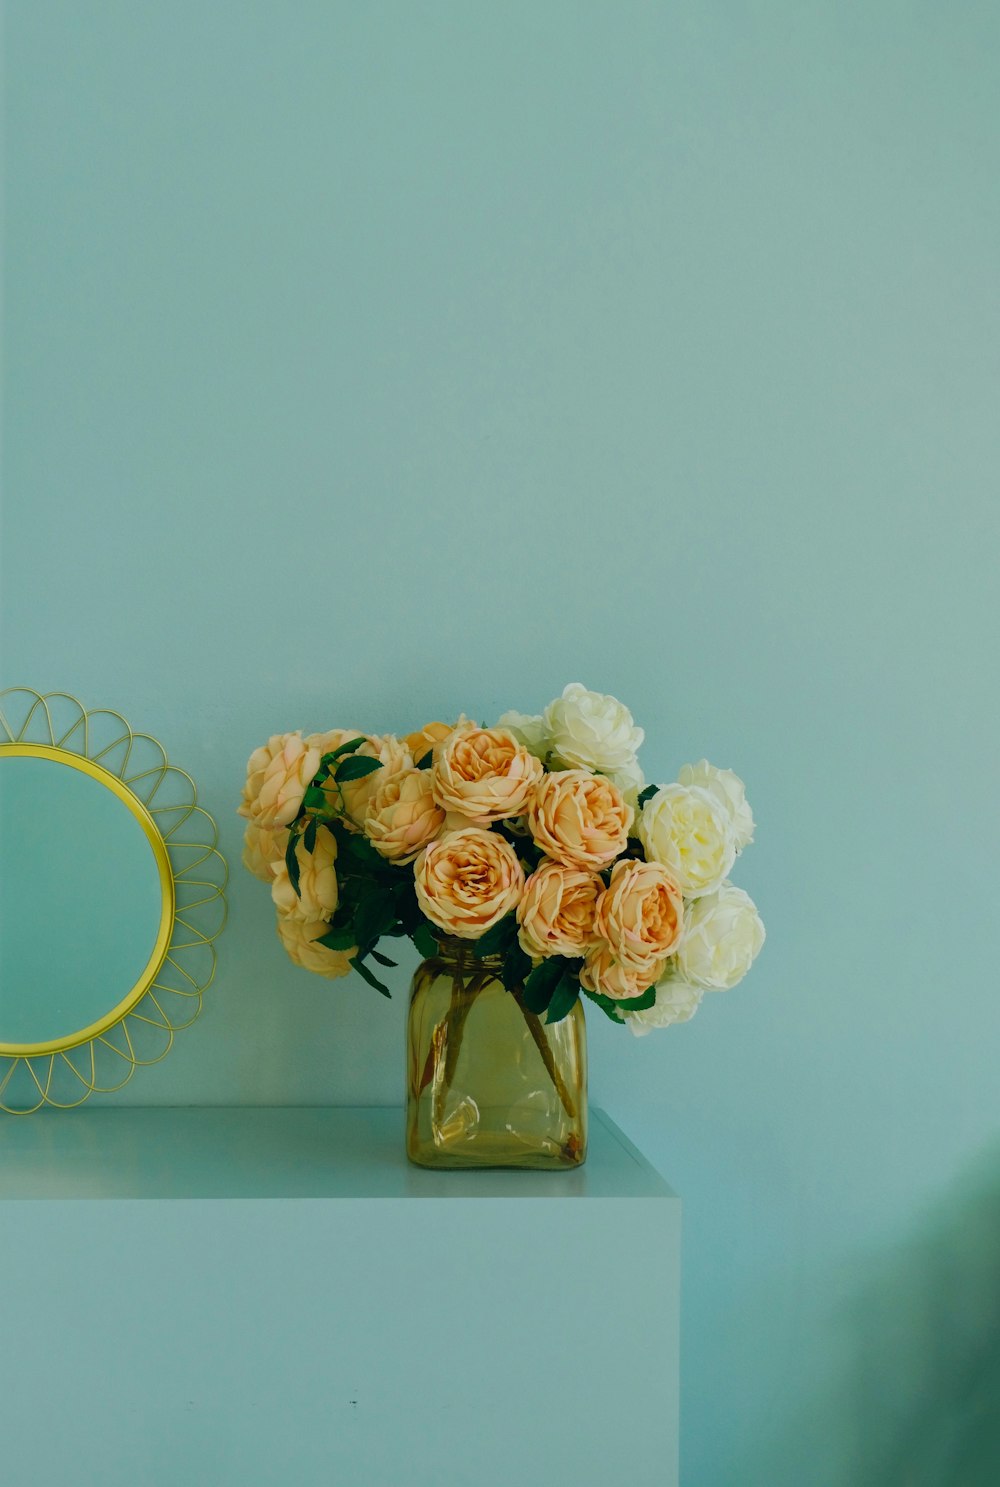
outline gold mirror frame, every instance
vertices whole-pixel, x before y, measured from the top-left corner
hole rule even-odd
[[[88,711],[75,697],[63,692],[40,694],[24,687],[0,691],[0,758],[22,756],[52,759],[85,773],[116,794],[140,824],[153,852],[161,889],[161,915],[153,950],[139,980],[98,1021],[65,1037],[38,1044],[0,1043],[0,1112],[30,1114],[46,1105],[66,1109],[80,1105],[93,1093],[111,1093],[125,1086],[137,1067],[158,1062],[170,1051],[175,1033],[195,1022],[217,967],[214,941],[225,926],[228,868],[218,848],[216,822],[197,802],[197,790],[189,774],[169,763],[161,745],[148,734],[135,733],[120,713],[109,710]]]

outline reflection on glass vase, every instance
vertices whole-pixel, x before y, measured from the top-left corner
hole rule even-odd
[[[585,1160],[587,1137],[586,1040],[584,1013],[578,1001],[567,1018],[549,1027],[525,1007],[518,992],[508,991],[499,979],[500,960],[475,958],[470,942],[445,938],[437,955],[419,965],[411,989],[407,1041],[407,1153],[411,1161],[427,1167],[489,1167],[566,1168],[580,1165]]]

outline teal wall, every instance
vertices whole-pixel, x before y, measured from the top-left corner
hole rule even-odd
[[[385,1102],[400,1099],[404,968],[390,1006],[355,981],[328,984],[292,969],[275,939],[266,891],[239,870],[236,799],[250,747],[287,726],[402,728],[431,716],[537,709],[572,678],[623,697],[647,730],[644,764],[656,778],[703,754],[747,778],[760,829],[739,873],[768,922],[768,945],[750,980],[685,1026],[641,1041],[592,1025],[592,1091],[685,1196],[683,1461],[685,1487],[973,1487],[996,1480],[997,1436],[983,1407],[1000,1370],[996,851],[998,343],[1000,13],[993,4],[836,3],[262,3],[15,0],[7,5],[2,677],[119,708],[195,775],[236,868],[219,978],[198,1026],[119,1098],[139,1102]]]

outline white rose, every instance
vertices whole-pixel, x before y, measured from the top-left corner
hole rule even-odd
[[[688,907],[685,916],[685,928],[674,960],[678,976],[701,988],[719,990],[732,988],[745,976],[764,943],[765,930],[756,907],[747,892],[725,881],[716,892],[703,896]]]
[[[635,1037],[644,1036],[654,1029],[687,1021],[695,1014],[703,996],[702,990],[669,973],[656,987],[656,1000],[650,1008],[625,1015],[625,1020]]]
[[[589,691],[579,683],[570,683],[560,697],[549,704],[542,717],[553,753],[562,764],[572,768],[584,768],[609,774],[634,765],[636,753],[644,738],[643,730],[634,726],[632,714],[623,704],[613,697]]]
[[[504,728],[511,732],[524,747],[537,758],[543,761],[549,751],[548,733],[542,715],[527,715],[510,709],[498,720],[497,727]]]
[[[736,854],[735,836],[728,810],[714,792],[703,787],[672,784],[661,788],[644,805],[636,830],[648,859],[657,861],[672,871],[685,899],[695,899],[718,888],[732,867]]]
[[[678,780],[684,786],[697,785],[710,790],[726,807],[732,823],[737,851],[752,843],[755,824],[750,806],[746,799],[744,783],[733,771],[713,767],[707,760],[703,759],[696,764],[686,764],[680,769]]]

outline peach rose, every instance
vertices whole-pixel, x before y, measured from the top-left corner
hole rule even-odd
[[[662,977],[667,959],[646,962],[641,972],[620,959],[608,941],[600,940],[587,951],[579,976],[581,985],[593,992],[616,1000],[631,999],[639,996]]]
[[[298,815],[305,791],[319,768],[320,751],[297,732],[271,736],[267,744],[254,751],[249,760],[242,804],[238,809],[240,814],[259,827],[270,829],[288,826]]]
[[[403,741],[409,750],[415,762],[419,764],[429,751],[433,751],[436,757],[440,744],[453,732],[453,726],[439,722],[430,722],[421,729],[406,736]]]
[[[270,884],[275,874],[275,864],[283,861],[289,836],[288,828],[262,828],[249,821],[244,834],[243,864],[254,876]]]
[[[365,832],[379,853],[388,860],[400,864],[412,862],[424,847],[437,836],[445,820],[445,813],[433,798],[433,784],[430,771],[414,769],[406,773],[388,779],[377,788],[369,801],[365,821]]]
[[[498,834],[470,825],[430,844],[417,858],[414,869],[416,894],[419,907],[429,920],[449,934],[466,939],[477,939],[517,905],[524,890],[524,871],[510,843]]]
[[[306,736],[306,743],[317,748],[322,756],[335,750],[344,744],[364,735],[361,730],[355,729],[338,728],[311,734]]]
[[[599,877],[583,869],[567,867],[549,859],[544,859],[526,881],[524,895],[516,909],[521,947],[533,959],[558,955],[572,958],[583,954],[593,940],[596,903],[603,886]]]
[[[338,883],[334,865],[337,854],[337,842],[332,832],[321,824],[317,829],[314,849],[311,853],[306,850],[302,837],[298,839],[295,850],[299,868],[299,894],[293,888],[284,858],[273,864],[272,897],[279,914],[310,922],[331,917],[338,904]]]
[[[356,947],[346,950],[332,950],[315,942],[329,930],[329,925],[323,920],[307,922],[288,916],[278,916],[277,931],[288,956],[297,965],[313,973],[330,978],[339,978],[347,975],[351,969],[351,962],[358,952]]]
[[[486,729],[467,724],[455,729],[441,745],[432,770],[436,800],[447,811],[460,813],[473,823],[483,826],[525,813],[543,773],[543,765],[505,728]]]
[[[344,822],[347,826],[360,830],[364,821],[369,801],[374,794],[386,781],[412,769],[414,762],[409,750],[404,742],[392,735],[361,735],[345,730],[337,730],[344,733],[342,743],[361,736],[366,740],[350,757],[377,759],[382,767],[356,780],[345,782],[340,788],[331,780],[323,785],[332,810],[340,811],[341,795],[348,819]],[[327,740],[334,735],[313,735]],[[325,751],[338,747],[339,743],[332,743]]]
[[[625,849],[634,814],[618,787],[607,778],[593,775],[585,770],[566,770],[545,775],[536,790],[527,816],[532,837],[545,854],[567,866],[593,870],[606,866]]]
[[[676,949],[683,923],[683,901],[679,888],[668,870],[659,863],[630,860],[617,862],[612,869],[609,885],[600,896],[596,909],[595,930],[612,948],[617,959],[640,974],[644,973],[651,963],[660,961]]]

